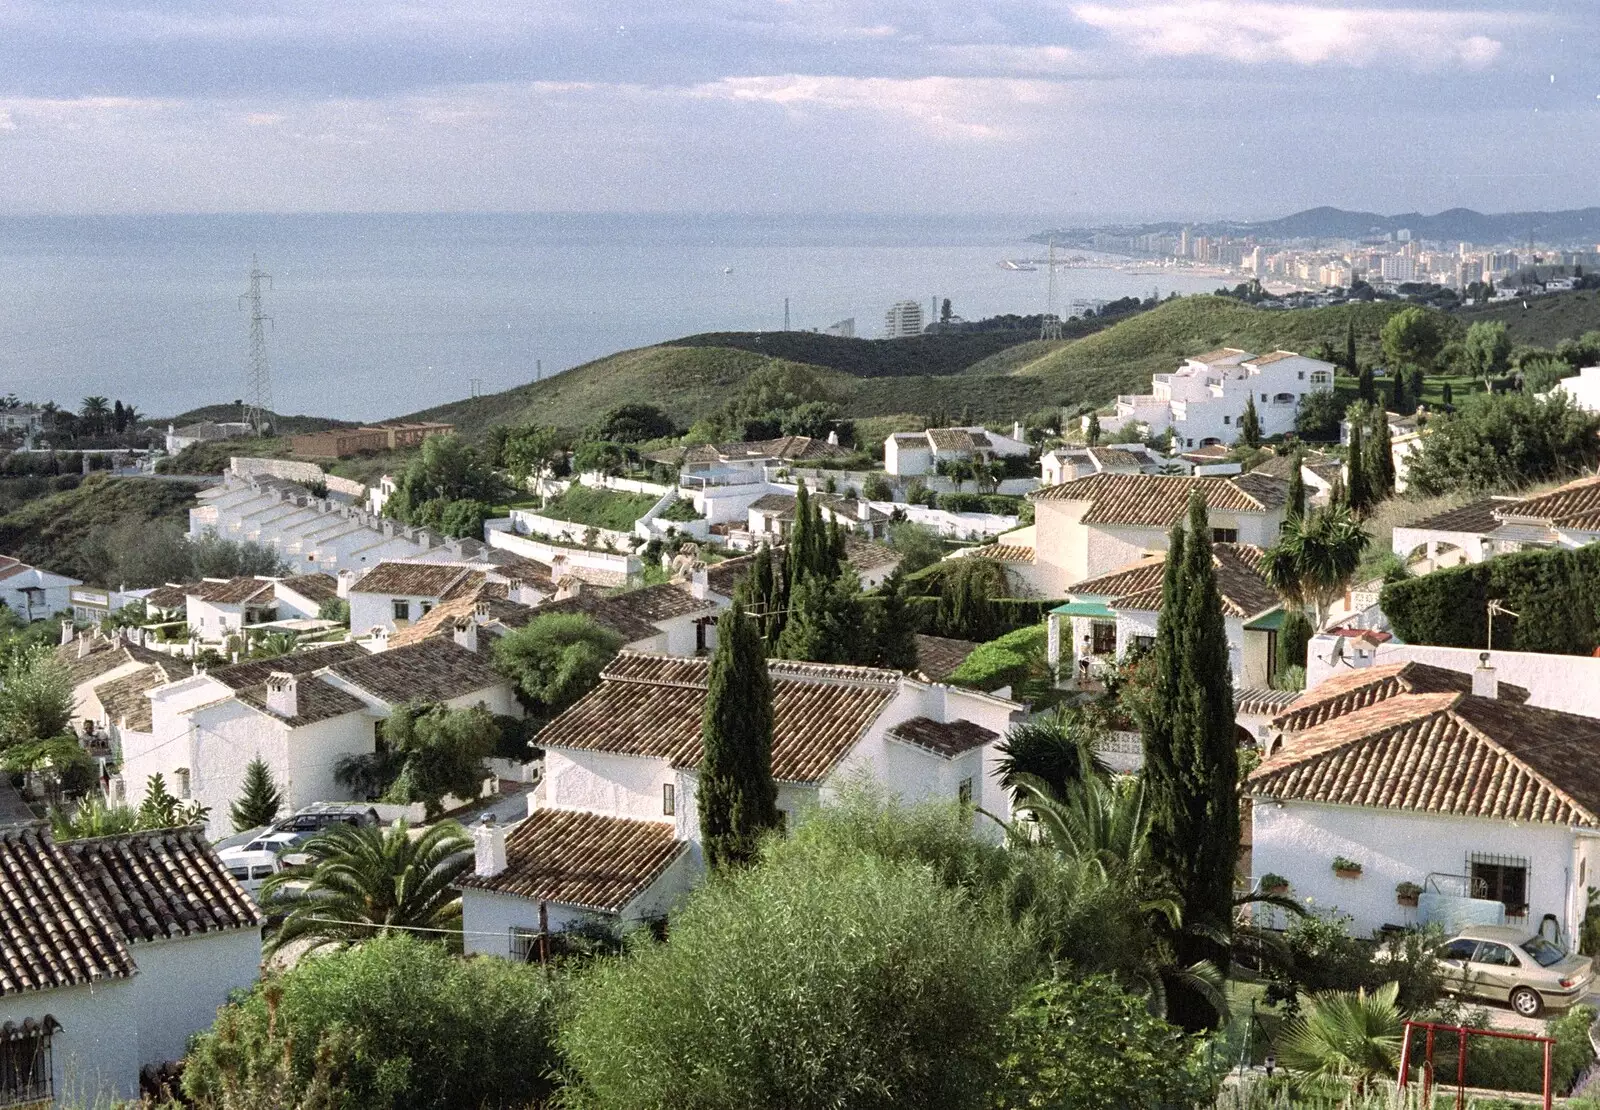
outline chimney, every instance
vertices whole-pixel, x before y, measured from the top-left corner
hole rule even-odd
[[[389,631],[386,626],[380,625],[372,629],[370,637],[370,648],[373,653],[380,653],[388,649]]]
[[[568,575],[561,579],[558,584],[555,596],[555,600],[559,601],[578,596],[582,589],[582,582],[572,575]]]
[[[827,441],[830,445],[837,446],[839,445],[839,440],[837,430],[830,430],[827,437]]]
[[[857,499],[857,516],[860,521],[866,522],[870,522],[871,518],[871,505],[864,497]]]
[[[1484,651],[1479,657],[1479,665],[1472,674],[1472,695],[1493,699],[1498,699],[1499,684],[1496,669],[1489,664],[1490,654]]]
[[[475,619],[467,617],[456,618],[453,627],[453,639],[456,644],[474,653],[478,651],[477,623]]]
[[[1014,421],[1011,438],[1019,442],[1026,442],[1026,435],[1024,427],[1020,421]]]
[[[60,622],[61,627],[60,640],[60,644],[64,646],[72,642],[76,634],[75,625],[73,621],[69,619],[65,619]]]
[[[298,717],[297,677],[287,672],[272,672],[267,681],[266,709],[276,715],[286,718]]]
[[[697,600],[706,601],[709,595],[709,579],[707,570],[703,568],[691,570],[689,583],[691,596]]]
[[[478,824],[473,826],[473,836],[475,853],[475,874],[479,877],[492,877],[504,872],[507,866],[506,847],[506,830],[496,820],[492,813],[486,813]]]
[[[472,618],[475,623],[483,623],[490,619],[490,607],[487,600],[479,600],[475,602]]]
[[[356,581],[356,571],[346,568],[339,571],[337,575],[337,582],[336,593],[339,598],[347,599],[352,588]]]
[[[92,639],[89,637],[77,637],[77,658],[81,660],[88,657],[91,653],[93,649]]]

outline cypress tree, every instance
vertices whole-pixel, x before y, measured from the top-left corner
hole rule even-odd
[[[880,601],[874,624],[875,651],[872,662],[876,665],[906,671],[914,669],[918,662],[914,626],[906,601],[904,580],[897,567],[886,578],[876,593]]]
[[[1445,406],[1449,406],[1453,404],[1453,391],[1451,383],[1443,382],[1441,388],[1441,394],[1442,402]]]
[[[1182,902],[1185,927],[1171,937],[1180,968],[1208,959],[1225,975],[1230,951],[1213,934],[1228,934],[1232,919],[1232,894],[1240,843],[1237,791],[1238,761],[1229,652],[1213,560],[1205,498],[1198,491],[1190,497],[1188,532],[1168,555],[1157,638],[1158,710],[1153,713],[1153,734],[1145,738],[1148,777],[1153,769],[1155,793],[1149,837],[1153,860],[1167,873]],[[1186,982],[1176,979],[1168,984],[1169,1017],[1191,1031],[1215,1024],[1218,1016],[1210,1004]]]
[[[771,759],[774,717],[771,685],[760,635],[737,601],[718,619],[718,644],[710,665],[707,696],[702,721],[702,746],[697,803],[704,854],[711,867],[743,865],[754,858],[761,834],[778,825],[777,790],[772,776]]]
[[[282,804],[282,796],[266,763],[258,757],[250,762],[247,766],[240,798],[230,808],[230,814],[235,830],[241,832],[269,824],[277,816]]]
[[[1239,421],[1239,430],[1238,443],[1246,447],[1255,448],[1259,447],[1262,436],[1262,429],[1252,394],[1247,400],[1247,406]]]
[[[810,550],[816,544],[811,519],[811,499],[806,482],[802,479],[798,483],[796,502],[795,519],[789,533],[785,563],[786,577],[791,590],[806,574],[810,566]]]
[[[1374,424],[1371,438],[1367,447],[1368,457],[1366,468],[1369,486],[1369,495],[1374,503],[1387,499],[1394,493],[1395,473],[1390,426],[1385,413],[1378,411],[1373,414]]]
[[[1347,472],[1345,502],[1354,516],[1363,517],[1372,503],[1371,489],[1367,469],[1368,464],[1363,447],[1363,429],[1364,419],[1360,416],[1352,415],[1350,419],[1350,433],[1346,453],[1346,468]]]
[[[1102,433],[1097,412],[1091,412],[1088,418],[1086,429],[1086,442],[1089,447],[1098,447]]]
[[[1306,666],[1308,645],[1313,633],[1311,622],[1300,609],[1289,609],[1277,634],[1277,667],[1280,672],[1294,666],[1302,667]]]
[[[1401,370],[1397,369],[1391,372],[1390,381],[1391,390],[1387,407],[1389,411],[1394,411],[1401,414],[1405,413],[1408,402],[1405,381],[1405,373]]]
[[[1358,375],[1354,313],[1352,312],[1347,322],[1347,327],[1345,361],[1347,372],[1353,376]]]
[[[734,596],[751,616],[764,638],[770,641],[777,633],[770,631],[771,624],[776,618],[771,592],[774,586],[773,557],[769,547],[762,543],[754,554],[750,571],[736,588]]]
[[[1358,377],[1358,396],[1360,401],[1366,404],[1376,404],[1378,399],[1376,385],[1371,365],[1361,367]]]
[[[1306,502],[1306,490],[1302,472],[1303,464],[1303,452],[1297,447],[1292,456],[1291,471],[1289,478],[1286,515],[1290,519],[1298,519],[1304,516]]]

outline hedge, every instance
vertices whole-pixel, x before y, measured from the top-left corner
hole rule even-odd
[[[1045,600],[1012,598],[992,598],[990,604],[998,633],[1002,635],[1040,625],[1045,619],[1050,610],[1064,603],[1064,599]],[[936,596],[911,596],[906,598],[907,610],[919,632],[957,639],[982,640],[982,635],[969,628],[947,627],[940,617],[940,598]]]
[[[1543,1050],[1540,1044],[1486,1037],[1471,1037],[1468,1044],[1465,1081],[1467,1086],[1499,1091],[1540,1092],[1543,1084]],[[1552,1051],[1552,1091],[1558,1095],[1569,1091],[1582,1073],[1596,1060],[1595,1052],[1588,1038],[1588,1026],[1596,1015],[1592,1007],[1579,1005],[1571,1008],[1548,1023],[1546,1033],[1556,1041]],[[1455,1035],[1441,1030],[1435,1035],[1434,1052],[1435,1065],[1453,1076],[1458,1052]],[[1420,1053],[1412,1058],[1420,1064]]]
[[[1487,607],[1490,599],[1498,599],[1517,617],[1495,617],[1494,642],[1516,650],[1557,654],[1590,655],[1600,641],[1600,544],[1582,548],[1521,552],[1390,583],[1382,591],[1379,602],[1397,636],[1407,643],[1473,648],[1487,647]]]
[[[1042,668],[1046,649],[1046,628],[1036,624],[1012,632],[977,647],[948,678],[950,682],[984,691],[1020,686]]]

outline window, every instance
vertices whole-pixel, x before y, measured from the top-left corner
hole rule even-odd
[[[425,616],[430,612],[433,607],[433,603],[429,601],[425,600],[420,603],[420,615]]]
[[[675,785],[671,783],[664,783],[662,787],[662,815],[675,816]]]
[[[393,619],[397,621],[408,621],[410,618],[410,600],[398,599],[393,601],[392,605]]]
[[[1305,372],[1300,370],[1297,374],[1297,380],[1305,380]]]
[[[509,931],[510,939],[510,956],[512,960],[520,962],[533,962],[538,957],[538,939],[540,935],[538,930],[515,926],[511,926]]]
[[[1452,960],[1465,961],[1471,959],[1478,943],[1473,940],[1464,938],[1455,940],[1441,947],[1438,951],[1438,958],[1445,960]]]
[[[1224,425],[1231,425],[1231,417],[1228,415],[1223,415],[1223,421]]]
[[[1260,393],[1260,401],[1265,404],[1269,399],[1268,393]]]
[[[1567,956],[1566,952],[1540,935],[1536,935],[1521,945],[1522,950],[1530,956],[1540,967],[1550,967],[1564,960]]]
[[[182,799],[189,799],[191,795],[191,774],[189,768],[178,768],[175,772],[176,782],[178,789],[178,797]]]
[[[1468,858],[1468,872],[1471,882],[1471,897],[1500,901],[1504,906],[1508,918],[1526,918],[1529,864],[1526,859],[1474,853]]]
[[[1117,628],[1115,622],[1103,621],[1093,621],[1091,627],[1091,654],[1099,656],[1114,655],[1116,650],[1116,642]]]
[[[50,1103],[53,1098],[53,1063],[50,1034],[60,1027],[47,1016],[43,1021],[27,1019],[0,1042],[0,1105],[7,1106],[34,1103]]]
[[[1136,654],[1144,654],[1153,650],[1155,645],[1155,637],[1146,635],[1137,635],[1132,638],[1131,651]]]
[[[1212,528],[1212,539],[1214,543],[1228,543],[1230,544],[1238,542],[1238,530],[1235,528]]]
[[[958,789],[958,802],[964,806],[973,804],[973,779],[969,777],[961,780]]]
[[[1313,373],[1311,379],[1312,384],[1321,385],[1326,385],[1329,381],[1329,375],[1327,372],[1319,371]]]
[[[1495,966],[1519,968],[1520,964],[1512,951],[1508,946],[1491,942],[1482,942],[1479,947],[1474,962]]]

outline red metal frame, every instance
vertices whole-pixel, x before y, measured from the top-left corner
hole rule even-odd
[[[1415,1028],[1426,1031],[1425,1057],[1423,1063],[1423,1105],[1431,1107],[1434,1074],[1433,1063],[1434,1039],[1436,1030],[1458,1034],[1457,1085],[1456,1110],[1464,1110],[1466,1105],[1464,1081],[1468,1039],[1473,1035],[1541,1043],[1543,1047],[1543,1085],[1542,1102],[1543,1110],[1552,1110],[1552,1049],[1555,1042],[1550,1037],[1429,1022],[1405,1020],[1397,1086],[1403,1090],[1408,1084],[1408,1066]]]

